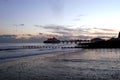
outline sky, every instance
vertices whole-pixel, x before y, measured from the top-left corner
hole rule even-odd
[[[60,39],[90,39],[95,37],[106,38],[117,37],[117,35],[120,30],[120,22],[119,24],[120,18],[120,9],[119,11],[120,5],[120,0],[0,0],[0,40],[9,39],[26,39],[24,40],[33,39],[41,39],[51,37],[56,37]]]

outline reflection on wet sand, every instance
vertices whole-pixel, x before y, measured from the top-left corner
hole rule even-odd
[[[38,56],[32,56],[24,58],[17,59],[13,61],[10,61],[3,63],[0,64],[0,80],[119,80],[120,78],[120,50],[118,49],[83,49],[85,50],[80,50],[72,52],[67,53],[51,54],[47,54]]]

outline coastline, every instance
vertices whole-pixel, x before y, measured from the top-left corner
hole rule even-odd
[[[86,55],[87,54],[91,52],[89,50],[85,50],[79,51],[80,50],[76,51],[66,53],[66,52],[54,54],[55,53],[40,55],[32,56],[21,58],[19,58],[15,60],[3,63],[0,64],[0,80],[116,80],[120,78],[119,75],[120,75],[120,71],[119,67],[118,70],[115,65],[115,67],[111,66],[111,63],[114,64],[119,64],[119,62],[115,62],[110,60],[107,61],[103,60],[103,61],[98,59],[97,61],[96,58],[92,59],[90,59],[84,55]],[[118,66],[120,65],[116,65]],[[94,51],[95,53],[95,50]],[[103,65],[100,65],[101,64]]]

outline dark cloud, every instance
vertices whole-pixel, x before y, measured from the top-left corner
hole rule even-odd
[[[18,38],[18,35],[0,35],[0,42],[5,43],[12,42],[16,42],[14,43],[19,42],[17,43],[26,42],[42,42],[48,38],[53,37],[55,37],[61,40],[77,39],[91,39],[97,37],[101,38],[105,38],[110,39],[108,38],[116,37],[114,36],[118,34],[105,33],[95,32],[94,33],[82,34],[82,31],[81,33],[80,31],[78,36],[74,36],[73,37],[72,32],[57,31],[53,33],[53,34],[49,34],[39,33],[38,35],[26,34],[22,34],[22,37]],[[54,34],[54,33],[62,34],[63,35],[58,35]],[[27,37],[29,38],[26,38]]]
[[[112,35],[110,36],[115,35],[117,34],[115,33],[111,33],[113,32],[109,33],[99,32],[93,32],[95,33],[90,33],[92,34],[99,35],[97,36],[102,35]]]
[[[108,31],[114,31],[112,29],[108,29],[96,28],[79,28],[73,29],[65,26],[59,25],[47,25],[43,26],[39,25],[42,26],[39,28],[42,28],[46,30],[50,30],[50,32],[59,36],[70,36],[68,37],[72,36],[73,38],[73,34],[74,34],[81,37],[82,38],[89,38],[84,35],[90,36],[94,36],[92,35],[97,36],[105,35],[108,36],[113,36],[117,34],[110,32]],[[96,32],[92,31],[95,29],[96,29]],[[98,31],[101,30],[102,30],[102,32]],[[103,32],[104,31],[106,32]]]
[[[33,36],[35,35],[27,34],[22,34],[23,37],[18,38],[17,39],[18,35],[0,35],[0,43],[20,43],[33,42],[43,42],[45,39],[45,37],[40,37],[38,38]],[[30,36],[27,40],[25,37],[25,36]]]
[[[22,36],[34,36],[31,34],[22,34]]]
[[[115,31],[117,30],[111,29],[102,29],[100,30],[107,31],[111,31],[109,32]]]
[[[45,26],[41,26],[46,29],[58,30],[62,28],[63,28],[63,27],[56,25],[47,25]]]
[[[103,28],[92,28],[96,30],[97,31],[92,32],[92,30],[90,34],[93,35],[97,36],[101,38],[109,38],[117,36],[118,33],[117,32],[115,29],[111,29]]]
[[[0,42],[2,43],[7,42],[5,43],[10,42],[15,42],[16,41],[16,37],[18,36],[15,35],[0,35]]]
[[[59,30],[70,31],[74,30],[67,27],[69,26],[56,25],[52,24],[48,25],[44,25],[46,26],[38,25],[33,25],[36,27],[43,28],[49,30],[54,30],[52,31],[56,30],[54,31]]]
[[[39,35],[43,35],[43,33],[39,33]]]
[[[19,27],[20,26],[25,26],[25,24],[13,24],[13,26]]]
[[[34,36],[31,34],[26,34],[29,36]]]
[[[47,30],[50,30],[51,33],[58,35],[66,36],[67,34],[68,36],[72,35],[73,32],[76,31],[76,30],[69,28],[65,26],[59,25],[45,25],[47,26],[43,26],[41,27]]]
[[[109,38],[117,36],[117,31],[116,31],[113,29],[97,28],[88,28],[82,27],[74,29],[69,27],[70,26],[56,25],[50,24],[52,25],[43,25],[45,26],[39,25],[34,25],[35,27],[42,28],[42,29],[50,31],[50,33],[43,33],[41,32],[36,35],[29,34],[13,35],[0,35],[0,42],[42,42],[48,38],[52,37],[56,37],[61,40],[76,39],[90,39],[96,37],[105,38]],[[24,26],[24,24],[20,24],[18,25]]]
[[[69,40],[73,39],[73,37],[71,36],[61,36],[57,38],[60,40]],[[76,38],[74,38],[74,39],[75,39]]]
[[[115,29],[111,29],[103,28],[93,28],[95,29],[104,31],[109,32],[117,31]]]
[[[104,38],[109,39],[113,37],[109,36],[98,36],[98,38]]]
[[[51,32],[53,33],[64,36],[71,36],[73,35],[69,32],[61,31],[53,31],[55,32]]]
[[[82,39],[97,37],[101,37],[106,38],[104,37],[108,38],[113,37],[117,35],[117,31],[113,29],[99,28],[91,28],[81,27],[74,29],[71,28],[67,26],[57,25],[44,25],[46,26],[42,26],[40,27],[46,30],[50,30],[50,32],[56,35],[61,36],[66,36],[64,37],[69,36],[70,39],[70,37],[74,38],[72,37],[76,38],[74,37],[79,36],[79,38],[84,38]]]
[[[67,40],[74,39],[72,40],[77,39],[84,39],[82,40],[86,39],[90,39],[94,37],[89,36],[81,35],[77,36],[59,36],[58,39],[63,40]]]
[[[43,27],[40,25],[33,25],[36,27]]]
[[[80,35],[79,34],[78,39],[90,39],[94,37],[90,36]]]
[[[14,35],[0,35],[0,38],[16,38],[18,36]]]
[[[19,24],[19,26],[24,26],[24,24]]]

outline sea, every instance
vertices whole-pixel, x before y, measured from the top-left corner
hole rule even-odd
[[[87,49],[75,48],[71,48],[69,47],[73,47],[77,45],[78,44],[68,44],[70,43],[66,44],[68,43],[64,44],[66,43],[62,44],[64,43],[58,44],[52,44],[36,43],[0,43],[0,60],[11,59],[15,58],[19,58],[31,56],[40,55],[54,53],[66,52],[77,51],[79,50],[81,52],[85,51],[84,54],[85,55],[81,58],[90,59],[98,59],[105,60],[103,59],[108,60],[108,59],[113,60],[113,59],[115,60],[119,60],[120,62],[120,50],[119,48],[115,49],[114,48],[110,49]],[[26,46],[29,47],[27,46],[31,46],[40,47],[38,48],[26,48]],[[65,47],[67,48],[62,48]]]
[[[19,58],[31,56],[40,55],[52,53],[68,52],[71,51],[69,52],[76,50],[78,49],[70,49],[68,48],[64,49],[61,47],[73,47],[77,45],[75,44],[51,44],[37,43],[0,43],[0,60],[10,59]],[[35,48],[27,48],[30,46],[32,46]],[[37,48],[34,47],[39,47]]]
[[[12,62],[1,65],[3,64],[0,65],[0,70],[1,74],[0,79],[3,80],[33,80],[34,77],[35,79],[36,80],[79,80],[120,80],[120,50],[119,48],[113,49],[115,48],[107,49],[90,49],[72,48],[61,48],[64,47],[73,47],[77,45],[75,44],[52,44],[34,43],[0,43],[0,63],[4,63],[6,61],[10,61]],[[28,62],[17,61],[17,59],[21,60],[27,57],[30,58],[27,60],[31,59],[30,56],[34,56],[48,54],[53,55],[59,53],[65,53],[55,57],[49,58],[45,60],[39,60],[34,62],[34,59],[33,61],[31,60]],[[39,46],[39,48],[27,48],[24,46]],[[11,61],[12,60],[16,60],[16,63]],[[21,67],[24,66],[26,67]],[[72,52],[73,50],[73,54]]]

